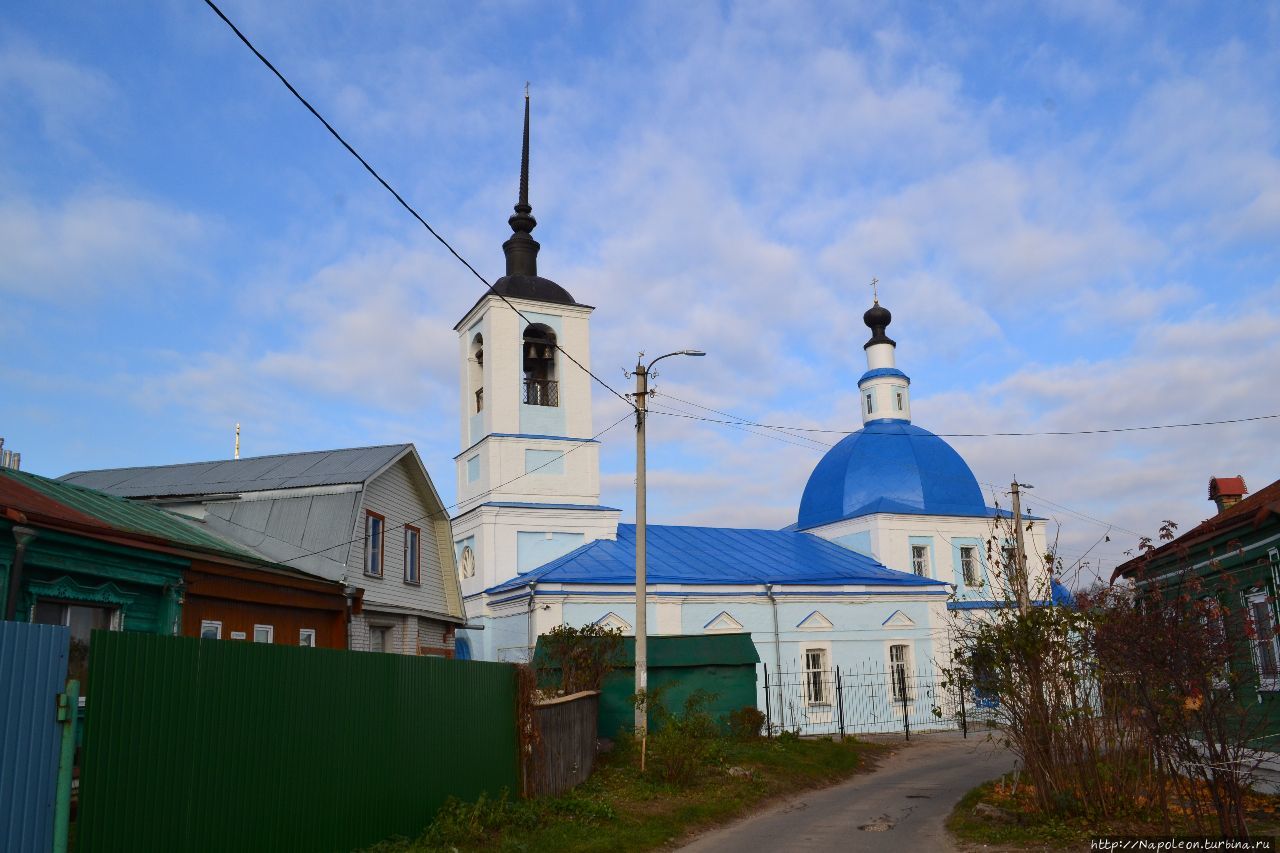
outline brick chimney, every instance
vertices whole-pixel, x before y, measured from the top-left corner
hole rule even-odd
[[[1242,474],[1234,477],[1218,476],[1212,477],[1209,482],[1209,499],[1215,502],[1219,514],[1238,503],[1248,491]]]

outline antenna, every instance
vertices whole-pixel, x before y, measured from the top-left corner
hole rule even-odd
[[[234,455],[234,459],[238,460],[240,457],[240,424],[238,421],[235,426],[235,436]]]

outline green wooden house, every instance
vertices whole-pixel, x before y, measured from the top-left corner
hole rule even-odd
[[[72,637],[71,676],[84,679],[90,632],[98,628],[170,635],[179,633],[184,572],[191,564],[190,550],[231,555],[239,551],[170,513],[92,490],[5,468],[0,471],[0,595],[5,619],[69,625]]]
[[[1200,579],[1205,595],[1213,595],[1230,610],[1243,609],[1254,629],[1248,639],[1250,657],[1232,666],[1250,669],[1239,673],[1243,697],[1262,717],[1257,746],[1272,751],[1280,751],[1280,558],[1280,480],[1250,495],[1242,477],[1212,477],[1208,494],[1219,512],[1172,540],[1117,567],[1111,579],[1127,578],[1143,585],[1153,584],[1171,589],[1191,574]]]

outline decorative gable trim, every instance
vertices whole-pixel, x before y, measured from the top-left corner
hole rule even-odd
[[[796,627],[800,630],[811,631],[827,631],[833,629],[833,623],[819,611],[815,610],[798,623]]]
[[[612,611],[594,622],[595,625],[611,630],[618,630],[624,633],[632,632],[633,626]]]
[[[736,619],[726,611],[722,611],[716,616],[704,625],[704,631],[709,632],[740,632],[744,630],[744,626]]]
[[[900,610],[896,610],[882,623],[882,627],[897,628],[912,628],[916,627],[916,623]]]

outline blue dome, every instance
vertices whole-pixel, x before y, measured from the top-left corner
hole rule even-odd
[[[803,492],[796,528],[803,530],[841,520],[880,512],[923,515],[986,517],[990,515],[975,477],[961,456],[944,440],[926,430],[903,420],[873,420],[835,445],[816,466]]]

